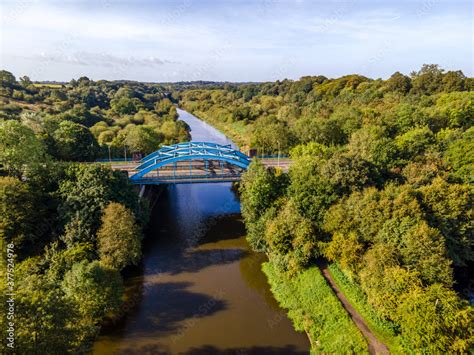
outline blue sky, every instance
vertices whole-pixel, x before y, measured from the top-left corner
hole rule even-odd
[[[265,81],[321,74],[332,77],[355,73],[375,78],[386,78],[396,71],[407,73],[420,68],[423,63],[436,63],[448,70],[461,70],[471,77],[474,71],[473,44],[473,2],[440,0],[384,1],[363,1],[357,0],[331,1],[291,0],[224,1],[196,0],[155,1],[107,0],[85,1],[17,1],[1,0],[0,67],[13,72],[16,76],[27,75],[34,80],[58,80],[65,81],[85,75],[93,79],[125,79],[156,82],[190,80],[241,81]]]

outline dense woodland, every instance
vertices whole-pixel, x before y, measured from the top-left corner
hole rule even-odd
[[[468,352],[474,341],[474,311],[467,300],[474,265],[473,206],[474,159],[473,80],[456,71],[445,72],[436,65],[427,65],[408,76],[397,72],[386,80],[350,75],[335,79],[317,76],[266,83],[233,84],[187,83],[167,85],[97,81],[81,78],[66,84],[33,84],[27,76],[17,80],[10,72],[0,71],[0,193],[2,243],[14,243],[17,254],[16,274],[17,304],[17,350],[56,353],[87,351],[104,318],[115,318],[123,301],[122,270],[140,260],[142,231],[148,219],[147,205],[138,202],[137,195],[124,176],[101,165],[80,163],[102,158],[121,158],[136,153],[146,154],[161,145],[189,139],[189,128],[177,118],[173,101],[224,131],[243,147],[256,149],[263,154],[286,153],[294,160],[289,173],[263,167],[258,161],[253,162],[240,185],[242,208],[252,249],[267,253],[271,262],[263,267],[267,275],[281,281],[273,283],[298,327],[318,339],[319,334],[327,334],[332,326],[345,332],[333,332],[329,348],[320,345],[319,351],[360,351],[364,340],[348,319],[336,319],[341,312],[337,300],[322,307],[310,297],[334,298],[315,266],[319,261],[329,262],[333,276],[372,326],[381,333],[392,350],[404,352]],[[286,279],[293,283],[294,290],[290,292],[282,286]],[[321,322],[321,314],[328,314],[327,322]]]
[[[85,163],[100,158],[113,158],[137,153],[146,154],[157,149],[161,145],[189,139],[189,129],[184,122],[177,120],[176,109],[168,99],[164,87],[136,83],[94,82],[86,78],[81,78],[64,85],[33,84],[26,76],[17,81],[10,72],[0,71],[0,190],[2,263],[5,263],[6,245],[13,244],[15,253],[16,329],[15,349],[18,353],[57,354],[88,352],[103,320],[119,317],[124,299],[124,291],[121,271],[129,265],[137,264],[141,258],[142,231],[147,222],[148,210],[145,200],[139,203],[137,191],[130,185],[127,175],[111,169],[105,165]],[[1,302],[6,305],[6,268],[2,265],[0,286]],[[0,327],[7,330],[7,319],[3,313],[0,317]],[[6,343],[2,340],[1,353]]]
[[[408,76],[396,73],[387,80],[373,80],[355,75],[334,79],[306,77],[294,82],[288,81],[206,91],[201,90],[182,93],[183,104],[211,120],[224,120],[221,125],[237,137],[242,124],[249,137],[248,144],[265,151],[287,150],[294,161],[288,174],[265,168],[257,162],[252,163],[241,184],[242,208],[248,231],[248,240],[254,249],[268,253],[273,267],[290,280],[305,272],[319,259],[331,262],[341,283],[368,308],[374,326],[387,334],[392,350],[424,352],[468,352],[474,341],[474,310],[466,299],[469,286],[472,298],[472,268],[474,264],[473,208],[474,144],[472,80],[459,72],[445,72],[432,64]],[[305,326],[309,334],[319,324],[307,320]],[[302,323],[311,310],[300,308]]]
[[[18,82],[13,75],[6,71],[0,71],[0,118],[5,121],[14,121],[30,129],[44,145],[48,154],[55,159],[66,161],[93,161],[97,158],[108,158],[108,149],[110,148],[112,158],[120,158],[135,153],[148,154],[162,144],[172,144],[189,139],[188,127],[184,122],[177,120],[176,109],[168,98],[169,94],[163,86],[130,82],[91,81],[86,77],[71,80],[68,84],[35,84],[27,77],[21,77]]]

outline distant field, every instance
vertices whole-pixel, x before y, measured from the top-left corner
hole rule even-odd
[[[62,84],[51,84],[43,83],[45,84],[41,83],[34,83],[33,85],[36,87],[43,87],[58,88],[62,87]]]

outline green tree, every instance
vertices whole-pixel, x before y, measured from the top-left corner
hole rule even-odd
[[[474,309],[468,305],[466,301],[461,301],[455,292],[439,284],[435,284],[423,289],[417,286],[402,296],[398,308],[398,318],[404,338],[408,340],[410,348],[422,353],[468,353],[474,344],[474,337],[472,325],[474,321]]]
[[[472,153],[474,150],[474,128],[472,127],[462,134],[461,138],[453,140],[449,143],[444,155],[448,163],[453,168],[452,175],[455,177],[466,183],[474,183],[474,156]]]
[[[84,330],[77,326],[78,314],[74,305],[66,300],[62,291],[38,273],[39,269],[34,259],[29,259],[16,265],[15,272],[15,351],[24,354],[46,353],[51,354],[62,354],[70,352],[80,351],[80,338]],[[1,296],[5,294],[2,288]]]
[[[447,251],[450,258],[456,266],[463,266],[474,260],[474,237],[473,233],[474,229],[474,190],[471,185],[461,184],[451,184],[440,178],[435,178],[432,184],[420,188],[422,200],[422,205],[427,215],[427,219],[432,226],[437,228],[443,235],[445,239]]]
[[[136,126],[129,130],[126,136],[125,142],[128,147],[134,152],[140,152],[145,155],[159,149],[160,145],[163,141],[163,135],[155,130],[154,128],[146,126]]]
[[[444,70],[439,67],[439,65],[433,64],[424,64],[421,69],[417,72],[412,73],[412,83],[414,92],[422,94],[429,95],[436,93],[442,90],[442,83]]]
[[[427,126],[422,128],[415,128],[401,135],[396,137],[395,143],[402,157],[408,160],[412,160],[412,159],[428,150],[434,142],[434,137],[432,132]]]
[[[410,91],[412,85],[411,84],[411,79],[407,76],[404,75],[399,72],[395,72],[386,82],[387,86],[390,91],[396,91],[401,93],[406,94]]]
[[[99,255],[102,263],[107,266],[121,271],[125,266],[137,263],[141,256],[141,232],[140,228],[135,221],[135,217],[132,212],[124,206],[118,203],[110,203],[105,209],[102,218],[102,224],[97,234]]]
[[[103,209],[111,202],[117,202],[122,204],[134,212],[135,215],[142,224],[146,223],[146,210],[141,207],[138,202],[134,191],[128,180],[127,176],[121,173],[100,165],[81,165],[77,164],[69,167],[66,171],[66,177],[60,182],[58,193],[61,199],[58,209],[63,221],[66,225],[66,230],[63,239],[69,247],[78,242],[94,242],[96,232],[100,226],[100,222]]]
[[[63,121],[58,126],[57,130],[55,130],[53,135],[56,155],[59,159],[67,161],[91,161],[98,155],[98,145],[96,140],[90,131],[85,126],[69,121]]]
[[[0,207],[1,211],[0,228],[0,236],[8,243],[14,243],[17,250],[24,252],[25,248],[29,247],[33,247],[38,236],[35,235],[37,218],[42,214],[37,210],[43,207],[34,205],[36,201],[34,192],[30,190],[28,184],[12,177],[0,177]],[[31,212],[36,210],[36,214]]]
[[[12,73],[5,70],[0,70],[0,86],[9,87],[10,87],[16,84],[16,79],[14,75]]]
[[[332,157],[322,164],[321,171],[321,175],[335,186],[341,194],[348,193],[354,190],[361,189],[368,186],[373,185],[378,182],[379,178],[377,169],[374,165],[364,160],[357,156],[353,156],[345,152],[335,152]]]
[[[449,71],[444,74],[442,81],[443,85],[443,91],[448,92],[459,91],[463,91],[465,88],[465,84],[466,78],[462,71]]]
[[[271,218],[275,211],[269,209],[281,195],[284,194],[286,186],[286,177],[281,174],[277,174],[274,169],[268,169],[258,160],[254,160],[249,167],[249,168],[242,178],[240,185],[242,213],[245,219],[248,233],[247,239],[254,250],[262,251],[266,249],[266,243],[264,239],[264,234],[266,221]]]
[[[245,218],[251,222],[256,220],[265,213],[265,210],[269,208],[284,191],[285,185],[285,181],[282,175],[278,175],[274,169],[268,169],[258,160],[254,160],[249,167],[249,168],[242,178],[241,184],[240,186],[242,206],[242,212]]]
[[[16,121],[4,121],[0,123],[0,167],[9,174],[17,176],[21,176],[25,170],[29,167],[48,161],[48,157],[42,144],[36,137],[33,131]]]
[[[325,214],[330,205],[337,200],[337,195],[336,190],[330,180],[320,174],[320,167],[322,163],[319,158],[310,156],[304,156],[293,161],[289,174],[290,178],[289,190],[288,191],[289,195],[294,201],[300,213],[318,226],[321,225]]]
[[[90,263],[85,260],[73,265],[71,270],[65,274],[62,286],[66,299],[76,305],[79,312],[85,319],[88,322],[95,324],[99,321],[108,313],[116,312],[122,304],[123,286],[123,282],[119,272],[115,270],[102,265],[97,260]]]
[[[283,123],[276,120],[276,117],[264,117],[257,120],[254,126],[251,145],[259,150],[260,153],[272,154],[288,150],[291,144],[292,139],[291,134],[287,126]]]
[[[265,239],[269,247],[268,253],[275,260],[277,265],[283,270],[288,271],[291,275],[300,270],[307,265],[313,256],[317,255],[315,235],[310,221],[299,214],[298,210],[292,201],[288,200],[284,204],[274,219],[268,221],[265,233]]]

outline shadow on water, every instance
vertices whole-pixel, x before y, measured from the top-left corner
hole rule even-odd
[[[306,354],[310,344],[304,334],[296,333],[286,315],[273,298],[266,279],[261,270],[261,263],[266,260],[265,255],[252,252],[245,239],[246,232],[240,213],[240,204],[229,183],[172,185],[164,189],[151,187],[151,215],[143,245],[143,258],[141,263],[124,271],[126,289],[124,307],[114,320],[102,327],[101,334],[94,347],[94,353],[98,355],[121,354],[300,354]],[[211,128],[191,115],[181,112],[179,117],[193,121],[193,139],[221,142]]]
[[[188,351],[184,352],[179,352],[180,355],[307,355],[308,351],[300,351],[294,346],[290,345],[281,347],[269,346],[260,346],[236,348],[221,349],[211,345],[206,345],[196,348],[192,348]],[[137,354],[146,355],[169,355],[169,352],[165,350],[160,345],[150,345],[152,344],[136,348],[137,347],[122,350],[116,353],[122,355],[133,355]]]
[[[144,275],[154,275],[162,273],[168,273],[171,275],[175,275],[186,272],[197,272],[209,266],[229,264],[239,260],[249,253],[239,248],[231,249],[224,249],[198,250],[189,251],[177,250],[168,254],[166,258],[161,257],[151,257],[146,261],[150,263],[146,268]]]
[[[206,220],[206,224],[209,228],[204,235],[200,238],[199,243],[200,245],[208,243],[213,243],[228,240],[241,238],[241,237],[246,235],[245,225],[239,214],[229,214],[225,215],[220,215],[211,217]],[[223,234],[222,231],[227,231]]]
[[[214,296],[193,292],[186,289],[193,284],[189,282],[166,282],[143,286],[136,295],[140,298],[133,302],[136,313],[141,313],[141,310],[146,310],[146,314],[142,315],[139,320],[140,326],[136,332],[138,336],[143,336],[147,334],[147,330],[155,336],[160,333],[177,332],[182,326],[182,322],[191,319],[198,319],[212,315],[227,308],[227,303],[216,293]],[[102,329],[104,336],[111,332],[115,332],[120,323],[129,321],[127,315],[123,320]],[[148,297],[142,299],[144,294]]]
[[[191,355],[215,355],[219,354],[224,355],[257,355],[274,354],[297,355],[307,355],[309,352],[298,351],[295,346],[290,345],[282,347],[266,346],[260,346],[237,348],[224,349],[220,349],[210,345],[206,345],[198,348],[193,348],[188,351],[180,354]]]

